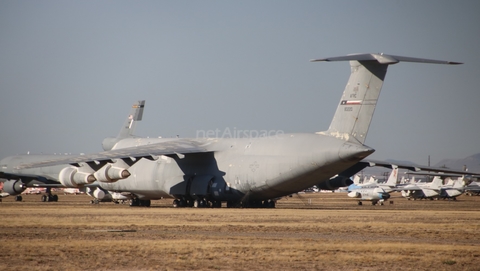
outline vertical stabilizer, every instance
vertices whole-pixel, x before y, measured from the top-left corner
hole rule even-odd
[[[336,137],[348,141],[356,142],[364,144],[382,86],[389,65],[395,64],[401,61],[408,62],[430,63],[441,64],[462,64],[455,62],[443,61],[415,58],[390,55],[380,54],[355,54],[346,56],[311,60],[314,61],[350,61],[351,70],[351,74],[338,106],[335,114],[328,130],[320,133]]]
[[[134,103],[128,116],[118,134],[117,137],[109,137],[105,138],[102,142],[102,148],[106,151],[111,150],[121,139],[135,137],[134,133],[137,122],[142,120],[145,103],[145,100],[141,100],[135,103]]]
[[[464,177],[460,177],[454,182],[453,187],[454,188],[461,188],[465,187],[465,182]]]
[[[117,137],[118,138],[123,138],[132,137],[135,129],[136,123],[137,121],[141,121],[142,120],[145,103],[145,100],[141,100],[133,104],[131,111],[120,131]]]
[[[393,169],[391,172],[387,181],[385,184],[388,186],[392,187],[396,186],[398,178],[398,167],[392,165]]]
[[[435,176],[431,183],[429,187],[431,189],[438,190],[443,185],[443,181],[439,176]]]

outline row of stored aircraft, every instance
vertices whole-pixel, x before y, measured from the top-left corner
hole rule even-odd
[[[275,207],[275,199],[295,193],[316,185],[321,189],[333,189],[351,184],[350,177],[368,166],[392,166],[388,163],[364,159],[375,151],[364,144],[388,66],[401,62],[444,64],[462,64],[457,62],[442,61],[382,54],[354,54],[346,56],[316,59],[312,62],[350,61],[351,74],[328,130],[315,133],[291,133],[249,138],[146,138],[135,136],[132,132],[137,121],[142,118],[144,101],[135,104],[132,112],[117,138],[106,138],[102,143],[104,152],[74,156],[22,155],[8,157],[0,161],[0,178],[5,179],[4,191],[11,195],[18,195],[29,187],[46,187],[48,192],[47,201],[59,199],[50,193],[51,187],[80,188],[100,200],[109,197],[130,197],[133,206],[149,206],[151,200],[168,197],[173,198],[173,207],[199,206],[221,207],[223,202],[229,207]],[[404,165],[397,165],[404,168],[435,170],[427,167]],[[450,170],[454,174],[460,171]]]
[[[467,185],[467,182],[473,177],[469,172],[464,172],[465,175],[460,176],[456,179],[450,178],[451,175],[443,176],[445,180],[439,176],[434,176],[431,182],[415,182],[415,177],[408,183],[398,181],[398,166],[392,165],[392,170],[386,182],[384,183],[379,183],[372,178],[367,182],[359,183],[360,178],[357,174],[354,178],[354,183],[347,188],[348,196],[354,198],[358,199],[359,205],[362,205],[362,201],[371,201],[374,206],[379,202],[382,206],[384,201],[390,198],[390,193],[395,192],[401,192],[401,195],[409,200],[424,199],[455,199],[466,191],[478,191],[479,188],[477,183],[473,182]],[[424,173],[428,175],[433,173]],[[448,183],[444,184],[445,181]]]

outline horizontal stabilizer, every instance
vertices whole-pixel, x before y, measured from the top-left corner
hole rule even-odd
[[[350,77],[348,81],[334,116],[328,130],[323,132],[318,133],[331,136],[344,140],[364,144],[382,86],[384,81],[388,66],[394,64],[401,62],[410,62],[440,64],[463,64],[458,62],[444,61],[418,58],[381,54],[369,53],[371,54],[353,54],[345,56],[317,59],[311,60],[312,62],[327,61],[350,61],[351,71]]]
[[[429,63],[434,64],[464,64],[460,62],[456,62],[437,60],[418,58],[399,56],[391,55],[387,55],[382,53],[376,54],[370,53],[372,54],[351,54],[346,56],[334,57],[319,59],[313,59],[309,61],[314,62],[318,62],[325,61],[329,62],[338,61],[376,61],[380,64],[394,64],[402,61],[403,62]]]

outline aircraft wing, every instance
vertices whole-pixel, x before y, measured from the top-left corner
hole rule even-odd
[[[53,178],[47,175],[28,174],[18,173],[12,173],[0,172],[0,182],[5,182],[11,179],[20,179],[24,180],[28,182],[32,181],[36,181],[37,183],[48,184],[58,184],[58,182]]]
[[[480,175],[473,175],[469,172],[468,171],[464,171],[463,174],[447,173],[438,172],[434,173],[430,172],[420,172],[406,173],[410,175],[427,176],[438,176],[443,178],[450,177],[457,177],[468,176],[474,178],[479,178],[480,176]]]
[[[79,163],[86,162],[96,162],[113,161],[113,159],[131,159],[133,162],[141,158],[154,159],[158,156],[163,155],[178,155],[181,159],[184,154],[209,152],[212,151],[206,148],[210,143],[189,139],[179,139],[170,141],[139,146],[125,148],[84,155],[54,159],[22,164],[16,167],[16,169],[21,169],[51,166],[62,164],[69,164],[79,166]]]
[[[456,170],[445,168],[438,168],[432,167],[413,164],[409,164],[395,163],[383,161],[367,159],[362,160],[358,163],[363,163],[368,165],[366,166],[380,166],[388,168],[392,168],[392,166],[398,166],[398,168],[401,168],[410,170],[415,172],[424,171],[430,171],[434,172],[447,173],[463,175],[480,175],[480,173],[467,172],[467,171],[460,170]],[[439,174],[433,173],[428,174],[431,175],[437,175]]]

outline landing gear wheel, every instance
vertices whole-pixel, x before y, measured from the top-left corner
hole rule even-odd
[[[17,195],[16,197],[15,195],[15,201],[22,201],[23,199],[21,195]]]
[[[138,199],[134,198],[132,198],[129,205],[132,207],[138,206],[139,204]]]
[[[152,206],[151,205],[151,201],[149,200],[138,200],[139,202],[139,206],[148,207]]]
[[[262,203],[261,207],[266,208],[275,208],[275,204],[276,204],[274,200],[266,200]]]

